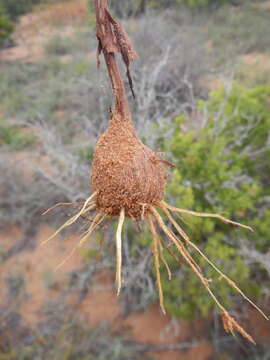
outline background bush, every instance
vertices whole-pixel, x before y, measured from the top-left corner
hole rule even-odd
[[[138,15],[145,13],[147,9],[153,9],[160,10],[175,7],[181,5],[188,7],[192,9],[199,9],[209,7],[213,8],[217,8],[225,4],[240,5],[240,4],[248,1],[244,0],[135,0],[131,1],[127,0],[111,0],[110,4],[116,15],[120,17],[130,17]]]
[[[18,18],[17,17],[30,11],[35,5],[45,3],[53,3],[58,1],[60,0],[0,0],[0,4],[9,16],[11,20],[15,20]],[[70,1],[68,0],[63,0],[66,1]]]
[[[270,233],[268,229],[263,236],[260,230],[266,224],[270,225],[267,207],[267,199],[270,193],[268,176],[270,172],[269,161],[270,152],[269,148],[270,112],[269,105],[270,85],[247,89],[236,86],[229,90],[224,89],[215,91],[211,93],[209,100],[199,102],[195,129],[191,126],[192,119],[184,116],[176,117],[175,122],[175,130],[172,139],[164,144],[166,149],[172,152],[172,160],[176,166],[172,180],[168,187],[170,195],[178,207],[192,209],[199,212],[220,213],[228,217],[253,226],[256,230],[256,240],[257,248],[263,250],[268,242]],[[198,218],[187,216],[183,220],[183,224],[192,238],[209,257],[214,262],[230,277],[235,281],[252,297],[257,296],[264,286],[262,281],[258,287],[258,272],[255,283],[252,271],[243,258],[238,255],[242,245],[249,246],[255,242],[255,235],[244,230],[231,228],[213,219]],[[182,271],[176,270],[176,278],[169,283],[166,279],[166,273],[164,268],[163,278],[164,287],[168,294],[166,302],[168,307],[174,315],[187,317],[199,314],[205,315],[213,305],[192,272],[184,266]],[[212,284],[219,296],[226,305],[230,305],[230,298],[231,290],[208,265],[200,261],[208,278],[214,279]],[[183,131],[182,126],[188,126],[189,131]],[[176,262],[168,259],[172,264]]]
[[[4,8],[6,12],[12,20],[16,20],[18,16],[27,12],[31,10],[32,6],[41,2],[43,1],[41,0],[0,0],[0,5]]]
[[[12,23],[6,13],[3,7],[0,3],[0,47],[7,43],[12,32],[14,28],[13,24]]]

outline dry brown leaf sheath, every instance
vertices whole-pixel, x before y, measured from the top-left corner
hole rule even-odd
[[[237,291],[267,319],[266,315],[238,288],[236,284],[218,269],[189,238],[173,217],[173,213],[186,213],[195,216],[216,218],[226,223],[252,230],[251,228],[225,218],[218,214],[197,213],[193,211],[172,207],[163,201],[167,178],[167,169],[173,165],[161,158],[159,153],[152,150],[141,142],[135,131],[130,112],[125,87],[116,60],[116,53],[120,53],[127,70],[127,76],[131,90],[134,96],[133,85],[129,69],[130,63],[138,57],[129,38],[122,25],[112,17],[108,9],[107,0],[93,0],[96,14],[96,34],[98,41],[97,58],[103,54],[112,86],[115,101],[113,113],[106,130],[99,138],[96,147],[92,164],[91,185],[93,193],[85,202],[80,211],[57,230],[46,242],[58,234],[61,230],[77,221],[80,216],[84,216],[91,211],[96,211],[93,222],[77,247],[81,246],[94,232],[106,217],[115,217],[119,218],[116,236],[116,273],[117,295],[121,288],[122,244],[122,230],[125,218],[130,218],[138,222],[146,219],[153,239],[153,257],[161,308],[165,312],[161,279],[160,274],[160,261],[165,264],[170,279],[171,273],[162,252],[165,248],[178,264],[189,266],[201,282],[220,310],[225,330],[233,334],[236,330],[245,338],[254,343],[253,339],[229,314],[211,290],[209,282],[205,277],[199,265],[191,255],[186,245],[193,247],[222,277],[225,281]],[[163,242],[158,233],[158,227],[169,238],[182,258],[183,262],[169,248],[164,246]],[[167,226],[157,209],[161,210],[178,234],[178,236]],[[73,249],[70,257],[76,249]]]

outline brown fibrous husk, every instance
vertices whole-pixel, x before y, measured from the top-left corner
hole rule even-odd
[[[155,206],[163,199],[166,182],[166,169],[159,154],[153,151],[142,143],[137,136],[133,125],[130,119],[123,119],[123,115],[118,113],[114,113],[108,128],[100,137],[97,144],[92,165],[91,185],[93,190],[97,193],[95,201],[97,209],[104,214],[112,216],[118,216],[123,208],[126,216],[135,219],[140,219],[146,207],[151,205]]]

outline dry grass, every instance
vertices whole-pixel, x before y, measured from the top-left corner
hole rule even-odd
[[[35,22],[38,21],[38,25],[43,24],[54,26],[60,25],[77,24],[83,23],[86,19],[88,14],[87,7],[87,0],[75,0],[73,1],[65,1],[50,5],[43,9],[42,8],[38,10],[34,13]]]

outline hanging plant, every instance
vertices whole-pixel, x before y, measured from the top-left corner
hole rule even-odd
[[[80,211],[59,228],[45,243],[54,237],[63,229],[77,221],[80,217],[94,211],[96,212],[89,228],[76,247],[65,261],[72,255],[77,248],[82,246],[86,241],[106,218],[118,218],[118,225],[116,233],[116,275],[117,295],[121,289],[122,243],[122,230],[125,218],[130,218],[137,222],[144,221],[148,224],[153,240],[153,256],[161,309],[165,313],[161,280],[160,275],[160,263],[164,262],[170,280],[171,274],[168,264],[162,254],[164,248],[178,263],[180,260],[163,241],[159,234],[160,228],[184,260],[198,278],[220,310],[224,327],[227,332],[237,331],[244,337],[255,344],[253,339],[228,312],[219,301],[211,289],[210,280],[205,277],[199,265],[191,254],[190,249],[194,250],[234,289],[238,292],[267,319],[266,315],[238,288],[236,284],[218,269],[190,239],[174,218],[174,213],[189,214],[194,216],[215,218],[227,224],[244,228],[253,231],[250,227],[225,218],[218,214],[200,213],[171,206],[164,201],[168,168],[174,166],[162,158],[161,154],[152,150],[141,142],[136,133],[130,112],[125,87],[116,60],[116,53],[120,53],[126,68],[130,88],[134,97],[133,84],[129,69],[130,63],[138,57],[127,34],[120,23],[112,17],[108,9],[107,0],[93,0],[96,14],[97,38],[98,42],[97,61],[99,66],[99,55],[103,54],[112,86],[115,102],[112,116],[107,129],[100,137],[97,143],[92,164],[91,185],[93,193],[84,203]],[[175,233],[165,224],[164,217],[169,221],[175,230]]]

